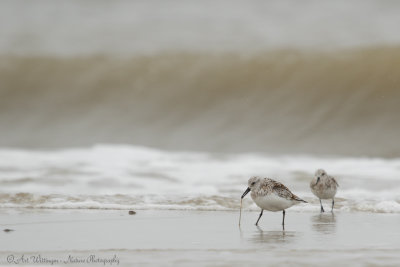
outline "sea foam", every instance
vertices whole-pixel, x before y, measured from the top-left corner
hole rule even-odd
[[[311,203],[294,206],[292,211],[311,211],[318,210],[319,201],[309,191],[309,183],[316,168],[324,168],[336,177],[340,186],[337,194],[335,207],[339,210],[390,213],[400,213],[400,187],[398,181],[400,174],[400,159],[327,157],[299,156],[279,156],[252,153],[242,154],[225,154],[190,152],[175,152],[139,147],[120,145],[98,145],[93,147],[52,151],[37,151],[6,149],[0,150],[0,207],[9,208],[101,209],[180,209],[203,210],[237,210],[240,202],[239,197],[246,188],[248,178],[253,175],[273,178],[287,185],[290,190]],[[244,209],[253,210],[258,209],[249,198],[244,201]],[[329,199],[324,205],[330,206]]]

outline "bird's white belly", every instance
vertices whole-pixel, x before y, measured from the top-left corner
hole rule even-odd
[[[318,187],[313,189],[312,190],[313,194],[317,196],[318,198],[323,199],[333,199],[336,194],[337,189],[332,187],[328,188],[324,188],[322,187],[318,188]]]
[[[293,202],[295,201],[288,200],[284,198],[282,198],[273,193],[262,196],[258,196],[254,198],[253,199],[256,204],[262,209],[270,211],[281,211],[290,207],[297,203]]]

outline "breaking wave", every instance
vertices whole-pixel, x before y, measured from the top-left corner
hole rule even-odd
[[[378,47],[367,49],[357,49],[332,52],[304,52],[292,50],[273,51],[245,56],[237,53],[226,54],[198,53],[172,53],[124,58],[95,56],[76,58],[2,56],[0,63],[0,147],[57,148],[67,146],[85,146],[100,143],[122,143],[167,149],[224,152],[245,152],[308,153],[397,157],[400,153],[398,113],[400,113],[400,49],[396,47]]]

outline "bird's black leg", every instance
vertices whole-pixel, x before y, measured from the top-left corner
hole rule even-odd
[[[324,212],[324,209],[320,198],[321,211],[322,212]]]
[[[263,214],[263,209],[262,209],[258,219],[255,225],[257,226],[260,219]]]
[[[333,212],[334,204],[334,199],[332,199],[332,208],[331,212]]]
[[[284,230],[285,214],[285,210],[283,210],[283,219],[282,223],[283,229]]]

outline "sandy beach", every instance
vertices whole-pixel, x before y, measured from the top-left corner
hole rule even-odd
[[[254,224],[258,213],[247,211],[243,212],[241,229],[238,225],[238,212],[202,211],[150,211],[138,210],[136,215],[129,215],[127,210],[57,210],[1,209],[0,214],[1,221],[0,264],[18,264],[67,265],[81,264],[100,265],[123,265],[150,266],[154,265],[173,266],[224,266],[285,265],[308,266],[312,265],[335,266],[342,264],[356,266],[375,265],[396,266],[400,260],[400,234],[398,230],[400,214],[385,214],[353,213],[340,212],[335,214],[303,213],[287,211],[285,232],[281,227],[281,213],[265,212],[258,228]],[[5,232],[6,228],[14,231]]]

